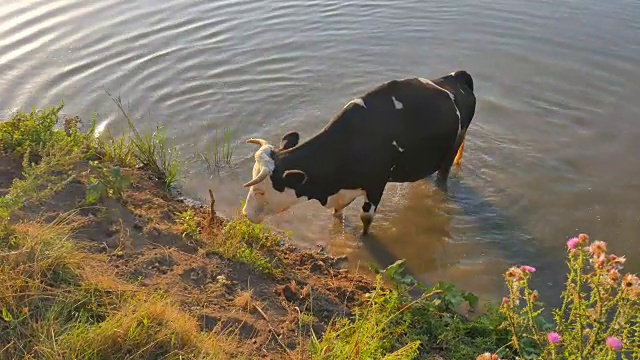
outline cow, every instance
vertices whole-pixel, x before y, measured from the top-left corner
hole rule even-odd
[[[252,223],[261,224],[265,217],[285,211],[296,204],[315,199],[323,206],[333,211],[333,215],[340,219],[343,209],[359,197],[365,197],[361,210],[362,235],[368,235],[387,183],[415,182],[437,172],[436,185],[446,192],[449,173],[452,166],[461,162],[466,134],[475,112],[476,102],[473,79],[467,71],[459,70],[435,79],[413,78],[387,81],[346,104],[321,131],[301,144],[298,131],[290,131],[281,138],[279,147],[274,146],[264,139],[252,138],[246,142],[258,146],[252,173],[253,178],[242,186],[250,189],[241,213]]]

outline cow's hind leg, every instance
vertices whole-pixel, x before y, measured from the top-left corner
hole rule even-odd
[[[463,149],[466,130],[463,130],[457,137],[453,148],[451,152],[446,156],[441,164],[436,177],[436,184],[442,191],[447,192],[447,183],[450,171],[455,159],[456,160],[461,159]]]
[[[383,185],[375,188],[371,190],[366,190],[366,199],[362,207],[362,210],[360,214],[360,218],[363,224],[362,235],[367,235],[369,231],[382,197],[386,183]]]

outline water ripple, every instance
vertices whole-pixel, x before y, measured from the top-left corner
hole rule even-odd
[[[108,0],[99,2],[26,0],[4,4],[0,19],[0,105],[2,112],[65,100],[65,112],[87,117],[98,111],[108,127],[117,126],[117,110],[105,95],[103,86],[131,102],[137,115],[151,114],[154,120],[164,122],[186,152],[210,142],[216,130],[228,125],[236,131],[238,168],[217,179],[198,180],[203,168],[192,164],[193,183],[206,182],[221,192],[220,211],[231,211],[245,194],[240,181],[249,175],[254,148],[244,143],[246,136],[261,136],[277,142],[285,131],[296,129],[306,138],[323,126],[349,99],[388,79],[413,76],[437,76],[462,67],[474,74],[479,102],[462,168],[454,177],[451,197],[441,197],[427,181],[411,185],[390,185],[377,226],[379,248],[359,243],[354,234],[358,229],[358,204],[349,209],[345,229],[331,232],[331,216],[311,204],[275,219],[273,223],[295,232],[295,240],[306,245],[326,240],[333,248],[364,260],[389,260],[388,256],[407,257],[407,264],[426,280],[453,278],[472,290],[490,291],[490,262],[496,269],[512,261],[546,258],[561,246],[555,240],[583,226],[604,235],[630,236],[638,232],[639,172],[628,154],[638,153],[640,130],[635,124],[640,107],[636,98],[640,90],[640,40],[640,4],[632,0],[563,2],[543,0],[533,5],[523,0],[492,0],[428,3],[417,0],[391,2],[387,0],[231,1],[172,2]],[[476,268],[485,275],[474,283],[461,279]],[[631,240],[621,240],[619,247],[638,248]],[[546,277],[553,278],[555,269],[549,268]]]

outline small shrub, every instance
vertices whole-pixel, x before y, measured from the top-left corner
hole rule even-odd
[[[75,177],[74,168],[83,155],[80,151],[69,149],[69,143],[62,142],[58,143],[53,142],[44,146],[40,153],[42,157],[37,164],[29,161],[30,155],[29,149],[24,153],[23,168],[23,179],[14,179],[11,187],[6,195],[0,198],[0,228],[8,226],[11,216],[26,204],[39,202],[48,198],[65,187]]]
[[[95,118],[92,127],[85,133],[80,133],[78,129],[80,119],[76,117],[65,119],[62,130],[55,127],[59,122],[59,113],[65,105],[61,104],[47,109],[39,109],[33,108],[31,112],[27,113],[18,110],[8,121],[0,122],[0,150],[4,153],[12,153],[23,154],[28,152],[34,156],[39,156],[49,144],[54,143],[59,144],[63,143],[73,150],[83,149],[88,150],[91,144],[95,127]]]
[[[589,244],[589,238],[585,233],[567,241],[569,271],[565,289],[562,293],[562,306],[558,309],[552,309],[554,323],[548,322],[542,318],[543,304],[538,300],[539,296],[538,292],[529,288],[529,281],[535,268],[529,266],[513,267],[506,272],[505,279],[510,295],[504,298],[501,308],[507,319],[504,325],[511,333],[512,345],[523,359],[615,359],[617,355],[625,359],[637,359],[640,355],[640,281],[636,275],[627,273],[623,276],[620,272],[626,259],[607,252],[607,244],[601,240]]]
[[[24,153],[29,150],[33,151],[42,148],[54,139],[58,134],[53,130],[59,120],[58,114],[62,110],[63,105],[43,110],[38,110],[34,107],[30,113],[20,111],[13,115],[11,119],[5,122],[0,123],[0,130],[3,152],[13,152]]]

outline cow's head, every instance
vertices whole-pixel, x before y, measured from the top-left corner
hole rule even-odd
[[[297,145],[299,140],[299,134],[295,132],[289,132],[282,139],[280,148],[276,149],[264,139],[250,139],[246,141],[260,147],[254,155],[255,161],[252,172],[253,179],[242,186],[250,188],[242,211],[243,215],[250,221],[254,223],[261,223],[265,217],[285,211],[290,207],[306,199],[296,197],[295,190],[307,181],[307,175],[301,170],[284,170],[279,168],[276,162],[277,152],[289,149]]]

